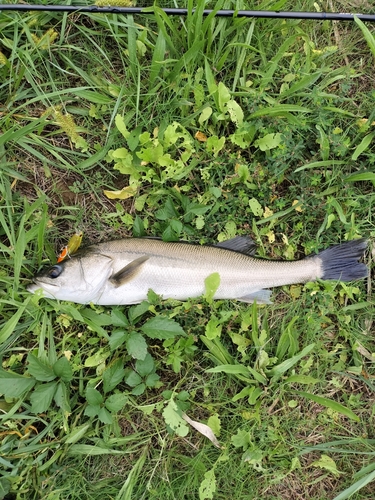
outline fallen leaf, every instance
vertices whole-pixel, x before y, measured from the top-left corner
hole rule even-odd
[[[295,206],[295,210],[302,213],[303,209],[301,206],[301,202],[298,200],[294,200],[292,204],[292,206]]]
[[[207,136],[203,133],[199,131],[195,134],[195,137],[198,141],[202,142],[206,142],[207,140]]]
[[[221,448],[221,446],[219,442],[213,432],[211,428],[207,425],[196,421],[191,419],[186,414],[182,414],[182,418],[200,433],[209,439],[216,447]]]
[[[110,199],[120,199],[124,200],[129,198],[135,195],[137,191],[137,188],[133,186],[127,186],[120,190],[114,191],[112,191],[104,190],[104,194]]]

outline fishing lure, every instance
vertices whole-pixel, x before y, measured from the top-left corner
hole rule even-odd
[[[57,258],[57,263],[61,262],[71,255],[75,253],[79,248],[81,244],[83,235],[82,231],[78,232],[76,232],[70,239],[68,243],[61,251]]]

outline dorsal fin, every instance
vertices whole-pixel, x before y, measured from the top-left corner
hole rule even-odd
[[[233,238],[214,245],[215,246],[235,251],[251,256],[255,255],[256,249],[256,244],[250,237],[244,236],[237,236]]]

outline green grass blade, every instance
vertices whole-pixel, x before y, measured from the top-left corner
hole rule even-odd
[[[21,317],[29,303],[31,299],[31,294],[23,303],[18,306],[18,310],[13,314],[10,319],[8,319],[0,331],[0,344],[5,342],[10,336],[14,331]]]
[[[345,182],[353,182],[368,181],[372,182],[375,187],[375,173],[371,172],[362,172],[358,173],[352,174],[345,178]]]
[[[342,492],[339,495],[335,496],[333,500],[345,500],[349,498],[360,490],[368,484],[375,480],[375,471],[373,471],[373,472],[360,479],[353,484]]]
[[[277,380],[284,373],[295,365],[300,360],[304,357],[308,355],[314,348],[316,344],[310,344],[303,349],[299,354],[295,355],[279,364],[275,366],[270,370],[266,373],[270,376],[273,377],[273,381]]]
[[[116,497],[116,500],[130,500],[134,497],[132,495],[134,488],[141,473],[147,457],[148,449],[147,446],[143,451],[141,456],[140,456],[128,475],[121,489]]]
[[[280,104],[271,107],[267,107],[259,109],[249,115],[248,119],[251,119],[266,116],[277,116],[286,113],[296,112],[297,113],[309,113],[312,111],[308,108],[296,105],[288,104]]]
[[[375,40],[374,36],[369,30],[365,24],[356,16],[354,16],[354,20],[361,30],[366,41],[374,57],[375,57]]]
[[[356,161],[360,155],[364,153],[369,147],[375,136],[375,132],[374,132],[370,134],[369,134],[363,138],[361,142],[356,148],[352,156],[352,161]]]
[[[347,417],[358,422],[360,421],[359,417],[351,410],[343,405],[332,400],[319,396],[305,392],[297,391],[296,393],[301,396],[306,398],[328,408],[329,408],[336,412],[346,416]]]

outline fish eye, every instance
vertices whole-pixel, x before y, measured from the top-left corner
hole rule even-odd
[[[63,267],[59,265],[55,265],[49,270],[48,275],[49,277],[53,279],[57,278],[62,272],[63,271]]]

